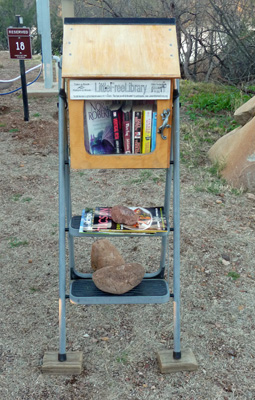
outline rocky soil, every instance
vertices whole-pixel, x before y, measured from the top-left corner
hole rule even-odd
[[[178,400],[255,399],[255,333],[254,301],[255,295],[254,245],[255,211],[255,196],[251,193],[236,194],[226,190],[217,194],[197,190],[197,185],[204,180],[203,166],[192,170],[181,164],[181,338],[182,348],[192,349],[199,364],[199,369],[194,372],[179,372],[168,375],[161,375],[156,359],[156,351],[173,347],[173,306],[171,301],[163,305],[75,306],[67,302],[67,347],[69,351],[78,350],[83,352],[83,372],[77,376],[43,376],[41,368],[44,351],[58,351],[58,145],[57,97],[29,98],[30,122],[24,122],[22,100],[18,92],[1,97],[0,108],[1,170],[0,180],[1,194],[1,238],[0,375],[0,399],[5,400],[144,400]],[[87,171],[74,170],[71,174],[74,213],[80,213],[84,205],[135,205],[161,205],[164,192],[164,174],[158,171],[113,171],[109,170]],[[132,238],[119,240],[118,247],[127,262],[139,262],[149,271],[157,267],[160,258],[158,242]],[[75,240],[77,268],[81,271],[90,271],[90,251],[93,240]],[[7,52],[0,52],[0,79],[7,79],[19,75],[18,62],[9,59]],[[172,288],[172,246],[170,237],[170,288]],[[29,65],[36,65],[39,61],[33,60]],[[32,78],[38,73],[33,70]]]

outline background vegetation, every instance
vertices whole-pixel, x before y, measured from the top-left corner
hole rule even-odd
[[[75,15],[81,17],[103,17],[107,18],[116,17],[174,17],[176,21],[182,71],[182,77],[189,80],[198,81],[215,81],[237,85],[248,92],[247,84],[255,81],[255,0],[249,0],[125,0],[74,0]],[[33,27],[34,43],[34,52],[40,52],[40,39],[37,35],[36,6],[36,0],[0,0],[0,49],[7,49],[6,27],[15,25],[15,15],[19,14],[23,16],[25,26]],[[50,0],[52,43],[54,54],[61,52],[62,35],[61,0]]]

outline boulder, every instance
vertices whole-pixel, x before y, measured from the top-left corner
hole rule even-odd
[[[144,276],[145,272],[143,266],[137,263],[128,263],[116,267],[110,266],[100,269],[93,273],[92,278],[96,286],[101,290],[108,293],[115,294],[122,294],[127,292],[137,286],[142,280]]]
[[[255,191],[255,117],[242,127],[238,128],[219,139],[208,152],[209,159],[213,162],[219,162],[222,166],[221,174],[224,179],[235,187],[247,189],[251,191]]]
[[[227,164],[229,156],[231,153],[232,147],[234,147],[235,141],[238,138],[240,130],[243,128],[239,127],[237,128],[218,139],[210,149],[208,152],[208,156],[212,163],[217,163],[222,167],[223,167]]]
[[[235,120],[242,125],[244,125],[255,116],[255,96],[249,100],[237,109],[234,114]]]
[[[93,270],[95,271],[102,268],[109,266],[117,266],[125,264],[125,262],[123,258],[116,247],[108,240],[106,239],[101,239],[96,241],[92,244],[91,255],[91,265]]]
[[[117,206],[112,207],[111,212],[111,216],[112,220],[116,223],[123,224],[131,226],[136,224],[138,221],[138,216],[134,211],[127,207],[121,205],[117,205]]]

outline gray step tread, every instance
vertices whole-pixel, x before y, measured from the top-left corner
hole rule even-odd
[[[162,279],[145,279],[137,286],[128,292],[120,295],[116,295],[103,292],[96,287],[92,279],[79,279],[71,283],[70,290],[70,301],[76,304],[145,304],[166,303],[169,299],[170,295],[168,285],[166,281]]]

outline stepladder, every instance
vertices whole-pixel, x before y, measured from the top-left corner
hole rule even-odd
[[[165,71],[169,66],[165,60],[160,63],[155,59],[151,61],[150,72],[141,68],[134,71],[134,60],[142,45],[145,46],[144,32],[151,28],[155,36],[155,54],[160,46],[165,46],[156,37],[162,38],[162,32],[167,32],[169,36],[165,40],[175,43],[174,21],[167,19],[154,19],[114,20],[110,21],[85,19],[66,19],[65,26],[64,56],[60,67],[59,81],[63,83],[59,95],[59,350],[57,354],[45,353],[43,368],[44,372],[57,373],[79,373],[82,369],[82,352],[72,353],[66,351],[66,304],[69,299],[74,304],[83,305],[158,304],[173,301],[173,349],[159,352],[157,356],[160,370],[164,373],[182,370],[193,370],[198,367],[192,351],[181,348],[180,309],[180,174],[179,165],[180,161],[179,150],[180,145],[179,132],[179,69],[175,62],[167,77]],[[81,215],[72,214],[71,173],[73,168],[82,170],[105,169],[116,170],[124,175],[126,170],[149,170],[156,169],[164,172],[164,186],[163,207],[167,223],[165,231],[152,234],[127,233],[123,232],[113,235],[114,239],[124,237],[139,241],[146,237],[152,240],[156,238],[161,241],[159,266],[153,272],[147,271],[139,285],[126,293],[118,295],[103,292],[94,285],[91,272],[81,272],[75,266],[75,249],[74,238],[86,238],[91,237],[97,240],[105,237],[105,232],[91,232],[84,234],[80,232]],[[151,84],[150,88],[161,87],[161,92],[154,93],[149,100],[156,108],[157,118],[155,150],[144,154],[120,154],[93,154],[86,146],[84,119],[86,104],[95,100],[92,94],[87,95],[86,90],[92,83],[97,87],[111,88],[114,84],[122,88],[120,102],[130,101],[128,90],[139,85],[145,87]],[[88,65],[79,64],[80,51],[76,40],[82,32],[87,32],[88,44],[97,29],[98,53],[104,36],[116,37],[116,33],[130,33],[130,40],[135,37],[142,37],[142,41],[127,59],[125,65],[115,65],[116,70],[112,71],[112,63],[105,67],[87,61]],[[169,243],[171,239],[173,249],[172,262],[173,280],[169,283]],[[145,91],[133,98],[133,102],[149,102],[141,96]],[[118,39],[114,50],[117,55],[124,44]],[[167,95],[161,95],[166,80],[169,85]],[[102,95],[111,96],[110,89],[104,89]],[[145,54],[141,65],[145,64],[149,54]],[[85,186],[89,191],[89,184],[93,185],[93,178]],[[169,60],[177,58],[174,51]],[[120,99],[113,98],[113,103]],[[67,266],[67,251],[69,263]],[[78,58],[73,57],[76,52]]]

